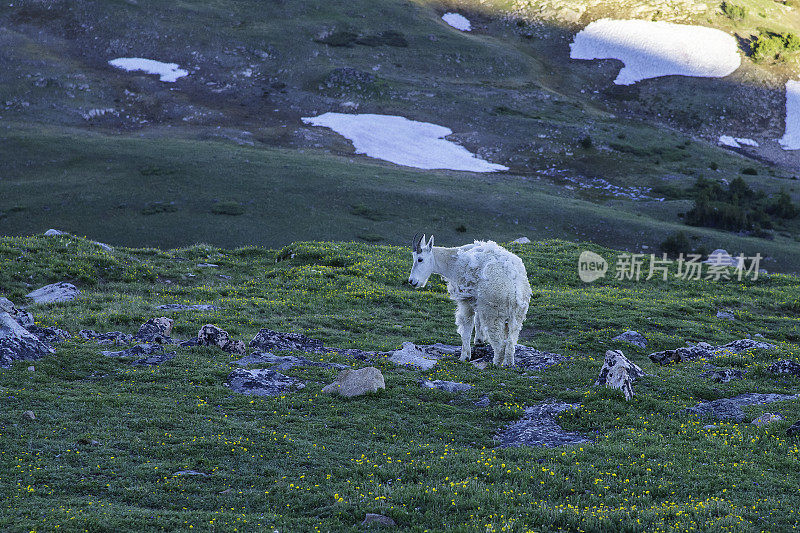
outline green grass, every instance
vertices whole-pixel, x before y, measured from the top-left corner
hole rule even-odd
[[[319,393],[336,371],[298,367],[287,373],[309,382],[303,390],[272,399],[234,395],[222,385],[231,369],[232,356],[211,348],[178,348],[178,357],[156,368],[138,368],[101,356],[97,345],[72,340],[58,346],[58,353],[36,362],[32,373],[23,361],[0,373],[3,497],[0,528],[10,531],[165,530],[237,531],[355,531],[367,511],[389,515],[408,531],[697,530],[784,531],[798,526],[798,441],[784,436],[786,426],[800,417],[800,404],[789,402],[746,410],[749,418],[777,409],[787,420],[764,428],[725,422],[704,430],[707,421],[680,412],[699,401],[751,391],[794,393],[800,384],[796,378],[774,378],[764,368],[779,358],[800,359],[797,310],[800,280],[779,274],[747,282],[607,280],[584,286],[575,275],[577,256],[586,245],[550,240],[509,247],[524,259],[534,292],[523,335],[524,343],[567,355],[569,361],[528,377],[508,368],[482,371],[449,357],[427,372],[402,370],[379,358],[372,363],[384,373],[388,389],[372,396],[347,400]],[[174,313],[176,337],[189,338],[205,323],[215,323],[246,342],[262,327],[310,334],[331,346],[386,350],[404,343],[458,342],[443,282],[434,279],[423,292],[404,286],[410,256],[407,249],[352,243],[297,243],[279,251],[252,247],[231,250],[202,245],[170,251],[119,248],[110,254],[82,238],[0,238],[0,284],[9,298],[21,304],[30,286],[64,280],[74,281],[84,293],[71,303],[29,306],[40,325],[134,332],[162,303],[211,303],[218,311]],[[561,425],[596,439],[581,447],[499,449],[491,438],[497,429],[521,417],[524,407],[549,397],[583,404],[579,411],[561,416]],[[704,361],[659,368],[645,354],[701,340],[719,344],[759,332],[779,348],[727,357],[715,363],[746,370],[744,380],[718,385],[698,379]],[[627,404],[618,392],[592,387],[606,349],[620,348],[650,375],[635,383],[636,397]],[[462,397],[419,388],[421,377],[456,380],[476,385]],[[646,351],[610,340],[629,327],[643,333],[650,343]],[[735,322],[714,318],[719,308],[733,308]],[[173,476],[185,468],[205,472],[207,477]],[[493,404],[478,409],[471,403],[485,393]],[[319,360],[354,363],[335,354],[316,356]],[[590,246],[613,263],[614,251]],[[202,261],[218,264],[218,269],[197,268]],[[22,419],[25,410],[34,410],[36,421]]]

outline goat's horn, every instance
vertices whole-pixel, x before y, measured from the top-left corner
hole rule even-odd
[[[417,252],[421,252],[421,248],[420,244],[422,236],[418,233],[415,233],[415,234],[412,240],[412,250]]]

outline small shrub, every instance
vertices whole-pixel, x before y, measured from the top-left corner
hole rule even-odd
[[[242,215],[245,211],[244,207],[237,202],[233,201],[222,201],[213,206],[211,210],[213,214],[223,215],[234,216]]]
[[[783,33],[761,32],[751,44],[751,48],[753,60],[757,62],[761,62],[769,60],[783,60],[785,54],[800,50],[800,37],[791,32]]]
[[[465,233],[467,230],[466,226],[463,224],[461,224],[455,228],[455,231],[461,233]]]
[[[743,20],[746,17],[747,11],[745,7],[730,3],[731,2],[723,2],[721,5],[721,9],[726,16],[732,20],[737,21]]]
[[[579,144],[583,149],[588,150],[592,148],[593,146],[593,142],[590,136],[586,136],[580,140]]]
[[[139,169],[140,174],[143,176],[153,176],[170,175],[176,172],[174,169],[169,169],[157,166],[158,165],[148,165]]]
[[[162,213],[168,213],[175,212],[179,209],[172,202],[168,203],[160,202],[152,202],[143,208],[140,212],[143,215],[152,215]]]
[[[370,220],[375,221],[383,220],[385,217],[381,211],[363,204],[359,204],[351,206],[350,213],[357,216]]]
[[[751,167],[746,167],[741,170],[742,174],[747,175],[758,175],[758,171],[755,168]]]
[[[395,47],[408,47],[408,42],[404,35],[401,32],[393,30],[389,30],[382,32],[380,36],[384,44]]]
[[[659,245],[662,252],[667,253],[668,257],[678,257],[681,253],[686,254],[690,253],[692,249],[691,243],[687,235],[684,231],[679,231],[670,235]]]
[[[708,168],[715,171],[719,169],[719,165],[715,162],[713,161],[709,164]]]

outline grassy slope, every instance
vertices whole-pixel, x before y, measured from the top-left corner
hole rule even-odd
[[[58,354],[38,361],[32,374],[24,361],[0,373],[3,498],[0,527],[5,530],[134,530],[257,531],[354,530],[367,511],[388,514],[408,530],[452,531],[603,530],[652,531],[675,528],[747,531],[784,530],[798,526],[798,442],[783,436],[787,425],[800,417],[800,404],[791,402],[746,410],[750,418],[766,411],[780,411],[787,421],[761,428],[726,422],[704,430],[706,422],[679,412],[699,400],[731,396],[743,392],[797,392],[800,380],[769,376],[764,367],[777,358],[800,358],[798,278],[776,275],[753,282],[605,281],[587,286],[578,282],[574,267],[581,245],[556,240],[511,247],[524,259],[535,292],[525,329],[526,343],[570,356],[569,361],[528,378],[507,368],[483,372],[450,358],[428,372],[407,371],[377,359],[388,388],[375,396],[346,400],[319,394],[335,371],[299,367],[288,373],[309,381],[305,389],[279,398],[250,398],[231,394],[223,385],[233,359],[225,352],[203,348],[180,348],[175,359],[156,368],[138,368],[101,356],[97,345],[71,341],[58,346]],[[72,302],[29,307],[41,325],[133,332],[162,303],[213,303],[220,309],[209,313],[175,313],[177,337],[190,337],[205,323],[214,322],[245,342],[261,327],[311,334],[330,346],[390,349],[404,341],[456,343],[451,304],[440,280],[419,292],[402,285],[408,270],[408,250],[351,243],[298,243],[280,252],[252,247],[230,250],[202,246],[170,251],[119,248],[110,255],[83,239],[0,238],[0,284],[9,298],[20,303],[29,286],[64,279],[76,282],[84,296]],[[596,438],[596,444],[560,449],[496,449],[491,438],[497,428],[521,417],[523,407],[550,396],[584,404],[578,412],[561,417],[561,425]],[[717,385],[698,378],[703,361],[665,368],[652,365],[645,354],[695,341],[724,342],[759,332],[779,349],[720,358],[714,364],[746,370],[745,379]],[[592,387],[605,349],[620,348],[650,375],[636,383],[637,396],[627,404],[618,393]],[[461,397],[418,388],[422,376],[470,382],[477,388]],[[610,338],[631,327],[649,338],[647,351],[620,344]],[[207,472],[209,477],[174,477],[182,468]],[[720,308],[733,308],[736,321],[714,318]],[[471,402],[486,393],[493,405],[477,409]],[[35,410],[36,421],[23,420],[22,411]],[[219,269],[196,268],[201,261],[219,264]],[[321,356],[322,360],[353,363],[335,356]],[[612,250],[597,250],[613,262]]]

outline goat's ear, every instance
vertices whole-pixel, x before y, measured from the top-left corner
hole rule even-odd
[[[434,238],[432,235],[428,241],[426,246],[428,250],[431,250],[433,246],[434,242]]]

